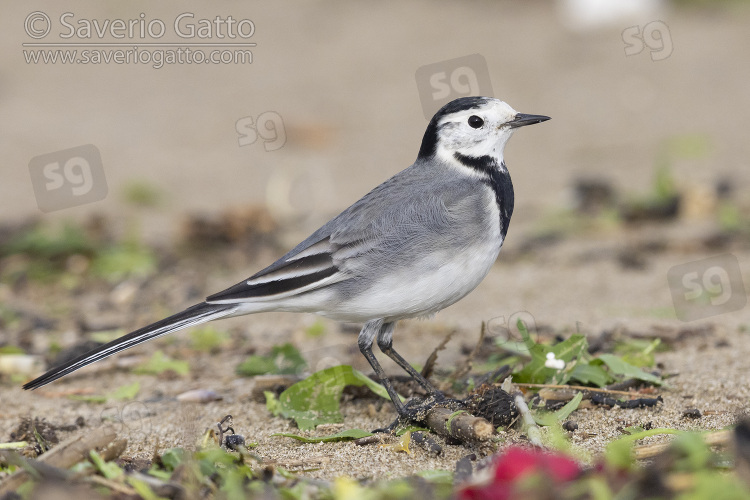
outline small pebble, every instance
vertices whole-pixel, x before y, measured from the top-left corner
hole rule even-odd
[[[380,443],[384,434],[375,434],[357,439],[352,442],[359,446],[363,446],[376,443]]]
[[[476,454],[471,454],[462,458],[457,461],[454,473],[454,484],[457,485],[463,483],[467,481],[472,477],[473,473],[473,468],[472,461],[476,460]]]
[[[221,395],[212,390],[202,389],[195,389],[180,394],[175,398],[182,402],[205,403],[222,400],[223,399]]]
[[[577,431],[578,427],[578,423],[573,420],[569,420],[565,422],[564,422],[563,426],[562,426],[564,430],[571,432]]]
[[[0,356],[0,373],[11,375],[33,376],[40,374],[44,371],[44,361],[40,356],[23,354],[6,354]]]
[[[684,418],[698,419],[702,417],[702,413],[696,408],[690,408],[683,411],[682,416]]]

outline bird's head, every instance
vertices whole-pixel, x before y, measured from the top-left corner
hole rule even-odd
[[[506,143],[515,130],[520,127],[549,120],[548,116],[521,114],[506,103],[497,99],[486,97],[464,97],[452,101],[441,108],[434,116],[427,127],[419,153],[419,158],[438,158],[450,161],[458,156],[472,159],[486,157],[491,157],[500,165],[503,160],[503,151]]]

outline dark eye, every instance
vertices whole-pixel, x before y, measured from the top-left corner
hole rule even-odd
[[[484,122],[485,121],[478,116],[474,115],[471,115],[468,120],[468,124],[473,128],[477,129],[483,126]]]

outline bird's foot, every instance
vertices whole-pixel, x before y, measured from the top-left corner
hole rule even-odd
[[[373,430],[374,433],[393,433],[395,429],[402,425],[416,424],[423,423],[426,419],[430,411],[435,407],[442,407],[457,411],[465,408],[466,404],[461,400],[447,398],[441,391],[436,391],[423,398],[413,398],[406,402],[401,410],[398,417],[390,424],[386,427]]]

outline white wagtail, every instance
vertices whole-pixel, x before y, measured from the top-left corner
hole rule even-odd
[[[342,321],[365,323],[358,337],[359,348],[388,392],[400,416],[406,409],[372,352],[373,342],[433,396],[438,391],[392,348],[392,336],[397,320],[431,315],[463,298],[482,281],[495,261],[506,236],[514,206],[514,190],[503,157],[504,147],[516,128],[549,120],[547,116],[520,114],[499,99],[467,96],[448,103],[433,116],[426,130],[416,162],[371,191],[271,265],[247,279],[179,313],[128,334],[57,367],[23,386],[33,390],[97,361],[154,338],[185,328],[220,318],[270,311],[311,312]]]

